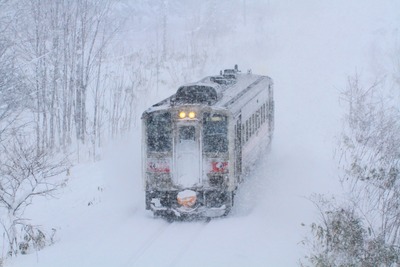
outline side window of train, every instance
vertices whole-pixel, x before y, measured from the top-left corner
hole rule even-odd
[[[261,111],[261,122],[262,124],[265,123],[265,112],[266,114],[265,106],[265,102],[262,106]]]
[[[246,120],[246,128],[245,141],[247,142],[249,138],[249,120]]]
[[[252,119],[250,115],[249,122],[249,140],[251,138],[252,134]]]
[[[256,117],[257,121],[257,131],[260,127],[261,123],[260,112],[261,114],[261,109],[260,107],[257,111]]]
[[[263,108],[261,105],[260,110],[260,128],[263,124],[262,118],[263,116],[262,117],[263,113]]]
[[[264,123],[263,118],[264,113],[264,109],[263,104],[260,108],[260,124],[262,125]]]
[[[255,119],[255,133],[258,129],[258,111],[256,111],[255,115],[254,113]]]
[[[255,123],[254,128],[254,133],[256,133],[258,129],[258,125],[257,114],[257,110],[254,114],[254,119]]]
[[[243,123],[242,126],[242,133],[241,131],[242,139],[242,143],[243,145],[246,141],[245,137],[247,136],[245,136],[246,130],[245,123]]]
[[[257,128],[256,119],[256,113],[253,113],[252,117],[253,121],[253,134],[255,134]]]
[[[252,134],[256,133],[255,132],[255,115],[253,112],[252,117]]]
[[[248,120],[248,136],[247,140],[249,140],[251,136],[251,116]]]

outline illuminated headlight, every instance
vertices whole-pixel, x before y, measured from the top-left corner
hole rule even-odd
[[[182,119],[186,117],[186,113],[183,111],[182,110],[179,114],[179,117]]]
[[[195,112],[191,111],[190,113],[189,111],[188,117],[191,119],[195,118],[196,115]]]
[[[196,113],[193,111],[189,111],[191,112],[187,113],[184,111],[180,111],[178,115],[180,119],[186,119],[184,118],[194,119],[196,117]]]

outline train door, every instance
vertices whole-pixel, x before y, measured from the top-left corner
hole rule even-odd
[[[242,176],[242,131],[241,120],[241,116],[240,114],[236,122],[235,129],[235,147],[234,151],[235,155],[235,174],[237,181],[241,182]]]
[[[177,131],[175,150],[175,171],[174,180],[175,184],[181,185],[185,187],[190,187],[195,185],[199,183],[201,178],[200,173],[201,175],[200,163],[201,155],[200,151],[199,132],[198,126],[194,124],[185,124],[183,125],[178,125]]]

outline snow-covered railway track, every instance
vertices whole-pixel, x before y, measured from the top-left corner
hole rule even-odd
[[[135,251],[133,255],[129,259],[126,264],[126,266],[134,267],[135,266],[161,266],[176,266],[183,254],[188,251],[199,235],[211,220],[210,218],[205,221],[195,222],[172,222],[168,224],[163,224],[158,228],[144,241],[139,249]],[[174,246],[171,246],[171,241],[173,241]],[[159,252],[156,254],[153,252],[155,251]]]
[[[134,266],[136,263],[140,258],[151,246],[162,234],[168,228],[173,224],[171,223],[167,224],[162,224],[157,230],[152,233],[149,237],[135,253],[129,259],[127,263],[127,266]]]
[[[184,242],[178,252],[172,260],[168,266],[171,267],[177,266],[177,264],[181,258],[182,255],[190,249],[194,242],[194,241],[204,229],[206,226],[211,220],[211,218],[207,218],[205,222],[202,224],[200,224],[200,227],[193,231],[189,238]]]

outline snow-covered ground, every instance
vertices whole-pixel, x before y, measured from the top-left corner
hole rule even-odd
[[[308,198],[313,193],[334,193],[340,190],[337,180],[338,173],[334,158],[335,137],[340,131],[340,120],[341,112],[338,101],[340,90],[345,88],[347,76],[352,75],[357,71],[363,74],[382,73],[388,60],[390,44],[399,37],[400,5],[399,1],[327,1],[307,0],[300,3],[296,1],[269,1],[267,17],[260,26],[261,36],[257,36],[257,29],[241,34],[248,41],[239,44],[231,40],[224,51],[227,59],[219,69],[238,63],[243,69],[252,68],[254,73],[270,75],[275,81],[276,129],[270,153],[263,155],[250,177],[239,190],[234,209],[229,217],[205,222],[176,222],[171,224],[161,219],[156,219],[144,210],[144,198],[140,168],[141,161],[140,128],[132,133],[129,141],[116,144],[107,154],[105,160],[92,164],[83,164],[73,168],[66,187],[60,191],[57,199],[38,199],[26,215],[36,224],[56,228],[57,243],[40,251],[19,257],[7,262],[8,266],[28,267],[81,266],[87,267],[138,266],[296,266],[305,253],[300,243],[307,233],[307,228],[302,226],[315,220],[317,214]]]

